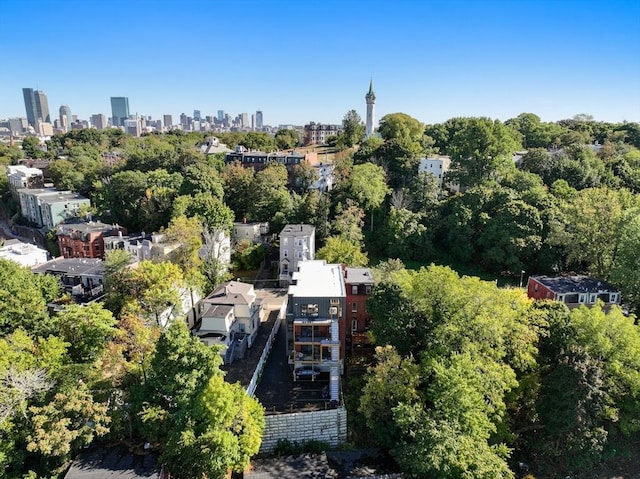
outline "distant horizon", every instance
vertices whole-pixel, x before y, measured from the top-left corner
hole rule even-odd
[[[87,121],[94,113],[111,117],[110,97],[127,96],[131,113],[159,120],[167,113],[178,123],[181,112],[193,117],[193,110],[201,110],[202,117],[215,116],[220,109],[233,116],[263,111],[265,125],[324,123],[339,124],[349,110],[355,109],[364,121],[366,111],[365,96],[372,78],[376,97],[376,121],[390,113],[403,112],[427,124],[440,123],[454,117],[484,116],[504,121],[525,112],[537,114],[543,121],[554,122],[581,114],[592,115],[597,122],[640,122],[640,62],[634,61],[640,41],[640,0],[488,0],[366,2],[326,0],[320,7],[306,3],[245,0],[219,4],[198,0],[175,3],[167,0],[113,1],[107,5],[77,0],[26,0],[7,4],[3,10],[2,29],[6,40],[0,77],[0,118],[26,117],[22,87],[45,91],[53,121],[61,105],[69,105],[73,114]],[[43,41],[35,32],[55,31],[55,36]]]

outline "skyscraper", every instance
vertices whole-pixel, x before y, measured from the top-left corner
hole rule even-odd
[[[263,115],[262,111],[256,111],[255,117],[256,127],[257,130],[262,130],[263,126]]]
[[[35,128],[37,125],[38,120],[49,123],[51,121],[46,94],[42,91],[36,90],[35,91],[31,88],[23,88],[23,93],[28,123]]]
[[[91,118],[91,123],[96,129],[100,130],[104,130],[107,126],[107,120],[105,115],[103,114],[94,114]]]
[[[196,121],[200,121],[201,119],[201,111],[199,110],[194,110],[193,117],[194,120]]]
[[[36,90],[34,93],[35,99],[36,110],[38,115],[37,118],[41,119],[44,123],[51,123],[51,119],[49,110],[48,101],[46,95],[43,91]]]
[[[73,121],[72,115],[70,107],[66,105],[62,105],[59,109],[60,127],[66,131],[68,131],[71,129],[71,125]]]
[[[37,114],[35,106],[35,101],[34,90],[31,88],[23,88],[23,93],[27,118],[29,125],[35,127],[36,124]]]
[[[373,92],[372,79],[370,82],[370,87],[368,92],[365,96],[367,106],[366,123],[366,131],[365,135],[367,139],[372,136],[374,130],[375,114],[375,103],[376,97],[374,91]]]
[[[111,97],[112,119],[112,126],[124,126],[124,120],[129,119],[129,110],[128,97]]]
[[[168,129],[172,127],[173,126],[172,121],[172,115],[168,114],[164,114],[166,115],[163,115],[164,123],[164,127]]]
[[[224,110],[218,110],[217,113],[217,118],[219,122],[223,122],[225,118],[225,115]]]

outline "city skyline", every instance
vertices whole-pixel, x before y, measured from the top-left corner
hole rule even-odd
[[[265,125],[318,123],[339,123],[347,111],[354,109],[366,120],[365,94],[372,78],[376,95],[376,119],[393,112],[404,112],[428,124],[459,116],[486,116],[505,120],[526,111],[537,114],[545,121],[555,121],[582,113],[591,114],[597,121],[640,121],[640,62],[634,61],[640,41],[640,4],[637,0],[589,1],[473,1],[393,2],[323,2],[321,9],[304,3],[243,1],[217,5],[202,1],[170,2],[111,2],[108,11],[93,2],[25,0],[4,5],[2,30],[9,42],[0,75],[0,118],[26,117],[22,89],[28,87],[46,92],[51,112],[66,104],[77,117],[89,120],[93,114],[111,115],[110,97],[128,97],[131,112],[159,119],[200,110],[202,117],[215,115],[219,109],[232,114],[263,112]],[[67,56],[57,42],[43,42],[21,30],[27,21],[34,30],[44,31],[56,24],[69,24],[77,40]],[[95,31],[111,31],[102,41],[95,41]]]

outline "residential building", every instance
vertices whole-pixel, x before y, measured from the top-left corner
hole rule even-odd
[[[129,118],[129,108],[128,97],[111,97],[112,119],[112,125],[117,127],[124,126],[124,121]]]
[[[60,278],[64,291],[75,297],[92,298],[101,296],[103,292],[104,273],[105,269],[103,260],[92,258],[57,258],[42,264],[32,267],[32,271],[37,274],[49,274],[57,276]]]
[[[106,129],[108,126],[107,119],[106,115],[102,114],[93,114],[91,117],[91,125],[100,131]]]
[[[346,296],[342,265],[336,264],[328,264],[323,260],[308,260],[300,263],[292,278],[293,282],[288,290],[287,323],[286,327],[287,353],[294,370],[301,367],[310,367],[317,371],[328,372],[330,378],[329,393],[331,401],[338,401],[340,396],[340,378],[343,368],[343,360],[345,352],[345,338],[344,317]]]
[[[444,180],[445,173],[449,171],[451,162],[450,156],[431,156],[429,157],[420,159],[418,171],[420,173],[424,172],[432,174],[436,179],[438,183],[439,189],[442,189]]]
[[[244,221],[242,222],[234,222],[231,239],[233,246],[243,241],[248,241],[255,244],[262,243],[263,241],[263,237],[269,233],[269,222],[248,222]]]
[[[58,225],[56,232],[57,239],[61,255],[65,258],[99,258],[104,259],[105,250],[104,239],[105,236],[117,236],[122,233],[126,233],[126,229],[117,225],[111,225],[100,222],[89,221],[91,222],[64,224]]]
[[[261,320],[261,308],[257,301],[257,297],[253,285],[236,281],[232,281],[221,285],[199,303],[197,309],[197,320],[193,330],[203,343],[210,346],[218,345],[225,364],[229,364],[246,356],[246,350],[252,346],[257,335]]]
[[[346,294],[346,305],[347,309],[345,313],[347,343],[350,343],[352,347],[370,344],[370,339],[368,334],[371,318],[366,306],[367,301],[371,294],[375,283],[370,268],[344,267],[344,275]]]
[[[22,266],[31,267],[49,261],[49,253],[36,245],[29,243],[24,243],[17,239],[7,239],[4,243],[0,245],[0,259],[10,260]]]
[[[7,169],[7,175],[11,190],[16,194],[18,189],[27,188],[42,188],[44,185],[44,177],[41,169],[28,167],[24,165],[11,165],[6,167]]]
[[[367,139],[372,136],[374,131],[375,125],[375,105],[376,97],[373,88],[371,78],[370,84],[370,88],[365,97],[367,108],[365,130],[365,135]]]
[[[53,188],[44,188],[32,189],[22,188],[17,191],[20,203],[22,215],[29,221],[42,228],[49,230],[68,219],[77,216],[78,212],[81,208],[90,206],[90,200],[76,193],[69,191],[60,191]]]
[[[528,277],[527,292],[529,298],[541,300],[545,299],[559,301],[565,304],[571,309],[583,305],[590,307],[594,305],[598,300],[604,303],[604,308],[607,309],[614,305],[619,305],[621,301],[621,291],[608,283],[601,280],[581,275],[553,277],[542,275]]]
[[[73,122],[73,118],[70,107],[66,105],[62,105],[59,109],[60,128],[65,131],[69,131]]]
[[[279,268],[279,279],[281,287],[286,287],[292,283],[292,274],[298,270],[300,264],[305,261],[314,259],[315,255],[315,227],[311,225],[301,224],[287,224],[280,233],[279,237],[280,241]]]
[[[107,236],[103,237],[105,253],[111,250],[120,249],[128,251],[136,261],[150,260],[155,259],[161,260],[169,257],[180,245],[176,243],[168,243],[164,242],[164,235],[157,233],[147,234],[143,232],[141,234],[126,236],[120,230],[116,236]]]
[[[343,132],[343,125],[327,124],[321,124],[312,122],[304,126],[304,141],[305,145],[322,145],[326,144],[328,139],[333,136],[337,136]]]
[[[200,151],[207,156],[222,153],[226,154],[234,152],[224,144],[219,142],[218,138],[214,137],[209,137],[207,141],[200,146]]]

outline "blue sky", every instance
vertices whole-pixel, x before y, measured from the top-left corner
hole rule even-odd
[[[0,33],[3,39],[0,60],[0,118],[25,115],[21,88],[37,86],[47,94],[52,114],[64,103],[83,119],[96,112],[110,116],[109,96],[128,96],[131,112],[160,118],[163,113],[192,115],[195,108],[213,116],[219,108],[233,115],[263,110],[265,124],[321,122],[339,123],[347,111],[354,108],[365,118],[364,96],[372,76],[377,97],[376,116],[402,111],[428,124],[457,116],[486,116],[505,120],[526,111],[535,113],[548,122],[587,112],[602,121],[640,121],[640,0],[450,0],[323,1],[263,0],[102,0],[8,0],[0,8]]]

